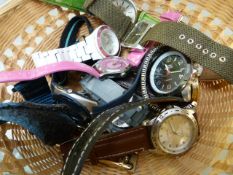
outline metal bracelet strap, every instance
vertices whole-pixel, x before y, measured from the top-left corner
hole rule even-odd
[[[152,99],[142,100],[138,102],[122,104],[122,105],[115,107],[111,109],[107,110],[96,117],[82,134],[79,138],[75,143],[71,149],[64,165],[62,174],[65,175],[79,175],[81,172],[84,162],[87,158],[93,147],[95,143],[113,120],[115,119],[121,114],[127,111],[136,107],[144,105],[150,103],[159,103],[181,101],[183,100],[179,98],[165,98],[167,99],[161,98],[155,98],[157,99]]]
[[[230,48],[220,44],[214,41],[199,31],[187,25],[182,23],[167,22],[163,22],[156,25],[151,29],[149,31],[140,43],[142,44],[150,40],[154,40],[155,41],[171,47],[183,53],[187,56],[193,61],[196,62],[218,74],[231,83],[233,83],[233,59],[232,61],[233,55],[233,50]]]
[[[113,5],[112,0],[86,0],[84,6],[85,9],[96,16],[101,18],[102,21],[111,27],[118,37],[118,38],[123,39],[129,31],[131,31],[134,26],[130,18],[124,15],[121,10]]]

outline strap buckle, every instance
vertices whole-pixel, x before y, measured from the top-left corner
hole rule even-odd
[[[136,154],[131,154],[133,155],[128,155],[123,158],[118,162],[115,162],[107,160],[99,160],[99,163],[101,163],[110,167],[117,168],[118,168],[129,171],[130,173],[134,173],[135,172],[138,158],[138,155]]]
[[[140,45],[140,42],[151,28],[156,24],[152,23],[149,23],[151,22],[143,20],[138,22],[137,22],[131,32],[127,35],[122,44],[123,47],[132,48],[143,49],[145,48]]]

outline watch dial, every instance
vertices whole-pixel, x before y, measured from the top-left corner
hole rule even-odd
[[[179,154],[189,150],[193,143],[193,137],[195,137],[195,130],[193,122],[191,119],[184,115],[173,115],[168,118],[164,120],[160,126],[158,136],[159,144],[162,148],[164,150],[169,153],[174,154]]]
[[[121,9],[125,15],[131,18],[133,23],[135,22],[136,18],[137,11],[135,6],[133,2],[130,0],[113,0],[113,4]]]
[[[154,91],[160,94],[166,94],[174,92],[176,90],[183,85],[186,79],[190,77],[191,73],[191,68],[190,64],[188,64],[185,58],[181,53],[174,51],[168,51],[160,56],[154,63],[151,69],[150,74],[150,78],[149,76],[151,86]]]
[[[102,31],[100,37],[101,42],[101,46],[103,49],[107,54],[107,55],[112,56],[117,54],[119,50],[119,43],[118,39],[116,35],[113,31],[109,29],[106,29]]]

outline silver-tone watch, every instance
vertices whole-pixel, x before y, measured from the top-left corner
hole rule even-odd
[[[170,106],[161,111],[161,113],[153,119],[143,123],[147,126],[151,126],[151,140],[153,145],[156,149],[150,151],[160,154],[164,154],[177,155],[182,154],[189,150],[194,144],[197,140],[199,135],[199,128],[195,113],[196,102],[194,102],[185,108],[181,108],[177,106]]]
[[[141,84],[142,94],[144,98],[151,98],[161,96],[172,96],[181,97],[187,102],[193,101],[197,101],[199,94],[199,89],[198,78],[201,74],[203,69],[200,65],[196,64],[192,64],[188,58],[181,53],[172,49],[167,46],[159,46],[149,51],[144,60],[142,67],[143,67],[141,77]]]

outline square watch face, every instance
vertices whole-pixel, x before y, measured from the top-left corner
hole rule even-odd
[[[133,29],[126,38],[124,42],[125,45],[138,45],[140,41],[144,36],[149,29],[151,28],[151,24],[148,23],[144,21],[140,21],[142,22],[137,23]]]

